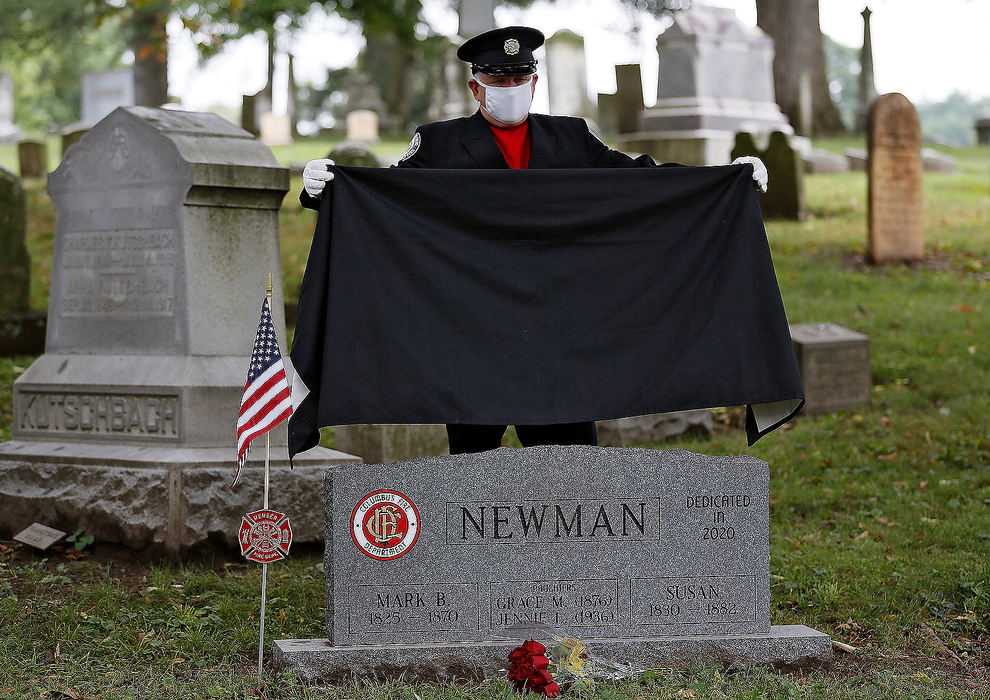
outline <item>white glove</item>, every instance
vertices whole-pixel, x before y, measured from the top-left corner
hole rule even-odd
[[[303,182],[305,191],[313,198],[320,199],[328,181],[332,181],[334,177],[333,173],[329,171],[328,166],[336,164],[329,158],[310,160],[306,165],[303,172]]]
[[[760,191],[766,194],[768,187],[768,173],[767,169],[763,163],[758,157],[752,156],[742,156],[735,159],[731,165],[743,164],[747,163],[753,165],[753,179]]]

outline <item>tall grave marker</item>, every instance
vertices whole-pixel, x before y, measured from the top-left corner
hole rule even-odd
[[[70,531],[81,527],[98,539],[177,550],[212,538],[232,543],[245,506],[260,500],[260,478],[245,478],[235,492],[224,492],[234,465],[234,428],[257,317],[256,301],[269,271],[275,272],[275,325],[283,329],[277,213],[290,178],[263,143],[216,115],[127,106],[114,111],[72,146],[47,183],[57,214],[46,350],[14,383],[14,440],[0,445],[0,530],[15,532],[35,520]],[[325,450],[289,472],[286,458],[276,463],[274,481],[290,512],[318,510],[317,490],[323,464],[348,457]],[[320,518],[297,521],[310,539],[320,539]],[[274,436],[273,445],[286,445],[284,428]]]
[[[921,132],[919,116],[912,103],[900,93],[890,93],[880,96],[874,103],[868,119],[868,151],[869,249],[871,261],[878,263],[897,261],[920,261],[925,255],[923,236],[923,167],[921,153]]]
[[[502,448],[478,454],[427,458],[357,469],[343,466],[328,470],[325,495],[326,527],[327,639],[276,641],[275,657],[306,679],[340,680],[353,675],[460,676],[492,674],[505,667],[509,650],[533,633],[533,623],[547,624],[561,634],[581,638],[597,656],[643,668],[719,661],[727,666],[791,662],[830,654],[829,637],[805,626],[770,625],[769,556],[769,470],[767,464],[751,457],[709,457],[681,451],[554,446],[519,449]]]

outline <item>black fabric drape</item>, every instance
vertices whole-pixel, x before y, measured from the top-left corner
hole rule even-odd
[[[322,203],[302,287],[291,358],[297,374],[294,402],[299,402],[300,380],[310,390],[289,421],[290,456],[317,444],[319,426],[358,423],[544,424],[605,419],[714,406],[772,404],[777,415],[762,423],[751,407],[747,421],[750,444],[791,417],[803,402],[803,393],[749,166],[701,168],[540,170],[411,170],[334,167],[335,177]]]

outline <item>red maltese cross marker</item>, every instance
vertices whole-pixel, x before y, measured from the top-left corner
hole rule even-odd
[[[239,541],[242,553],[247,559],[263,564],[267,564],[287,557],[292,539],[292,533],[289,521],[286,515],[270,510],[264,509],[249,513],[243,517],[239,533]]]

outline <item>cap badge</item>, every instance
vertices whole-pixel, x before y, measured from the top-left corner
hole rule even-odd
[[[520,44],[518,40],[509,38],[504,43],[504,53],[507,55],[515,55],[519,53],[520,49]]]

